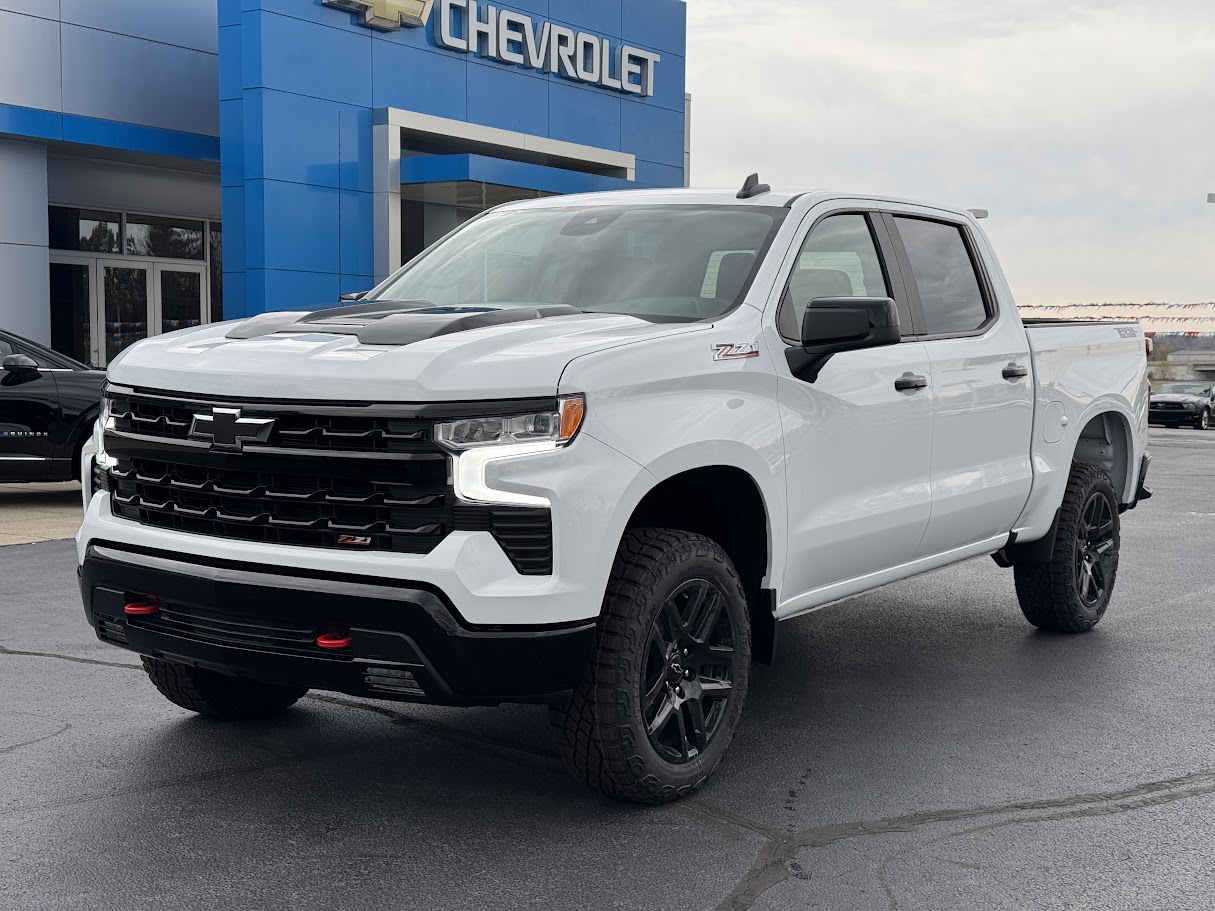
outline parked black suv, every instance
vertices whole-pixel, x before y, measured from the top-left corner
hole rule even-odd
[[[97,417],[105,373],[21,337],[0,330],[0,482],[70,480],[79,477],[80,451]]]
[[[1209,429],[1215,409],[1215,386],[1208,383],[1166,383],[1150,396],[1149,423],[1160,424],[1175,428],[1187,424],[1201,430]]]

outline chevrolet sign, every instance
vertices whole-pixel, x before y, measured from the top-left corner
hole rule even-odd
[[[543,72],[554,73],[568,79],[644,97],[655,95],[655,70],[662,56],[625,44],[613,46],[612,40],[545,21],[536,22],[530,16],[473,0],[322,0],[323,4],[360,14],[363,25],[384,30],[398,30],[401,26],[426,27],[436,6],[439,14],[433,32],[437,46]]]

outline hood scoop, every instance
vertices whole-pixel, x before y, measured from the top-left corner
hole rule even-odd
[[[270,313],[257,316],[240,323],[226,334],[228,339],[249,339],[273,335],[312,333],[355,336],[362,345],[403,346],[453,333],[562,316],[579,315],[583,312],[569,305],[519,307],[463,306],[439,306],[427,301],[394,301],[369,303],[316,311],[302,316],[298,313]]]

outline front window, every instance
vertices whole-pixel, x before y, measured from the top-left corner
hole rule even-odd
[[[1157,394],[1185,395],[1186,396],[1211,396],[1211,387],[1204,385],[1194,384],[1172,383],[1163,385],[1157,390]]]
[[[749,287],[759,263],[787,211],[779,208],[730,206],[655,206],[634,208],[606,207],[526,209],[492,212],[470,223],[410,264],[376,295],[377,300],[422,301],[438,306],[528,307],[566,304],[583,311],[628,314],[654,319],[699,320],[719,317],[739,304]]]

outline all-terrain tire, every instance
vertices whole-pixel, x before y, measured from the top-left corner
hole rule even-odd
[[[261,683],[171,661],[143,656],[142,661],[146,673],[156,687],[168,700],[185,709],[213,718],[225,720],[259,720],[274,717],[284,712],[308,692],[306,688]]]
[[[682,798],[702,787],[723,758],[738,724],[746,695],[750,665],[751,643],[747,601],[739,575],[725,551],[708,537],[683,531],[645,528],[628,530],[622,539],[608,584],[590,665],[585,679],[565,704],[553,706],[549,715],[562,759],[576,778],[610,796],[641,803],[658,804]],[[707,583],[719,594],[719,614],[728,619],[732,658],[730,675],[731,693],[717,716],[715,732],[702,750],[677,762],[668,761],[650,737],[643,700],[646,674],[652,672],[655,644],[651,637],[660,613],[668,610],[689,586]],[[676,719],[683,735],[685,716]],[[716,619],[718,635],[726,628]]]
[[[1115,585],[1120,541],[1120,525],[1117,495],[1108,474],[1094,466],[1075,463],[1067,485],[1051,557],[1047,562],[1017,565],[1014,569],[1015,586],[1022,611],[1032,625],[1048,631],[1079,633],[1092,630],[1104,615]],[[1101,512],[1100,530],[1109,525],[1108,532],[1101,535],[1102,544],[1094,545],[1095,530],[1089,527],[1085,516],[1094,514],[1089,510]],[[1096,571],[1091,569],[1086,577],[1082,564],[1088,559],[1100,563],[1100,587],[1094,581]],[[1096,550],[1107,545],[1106,549],[1096,556]],[[1098,499],[1106,500],[1103,508]]]

